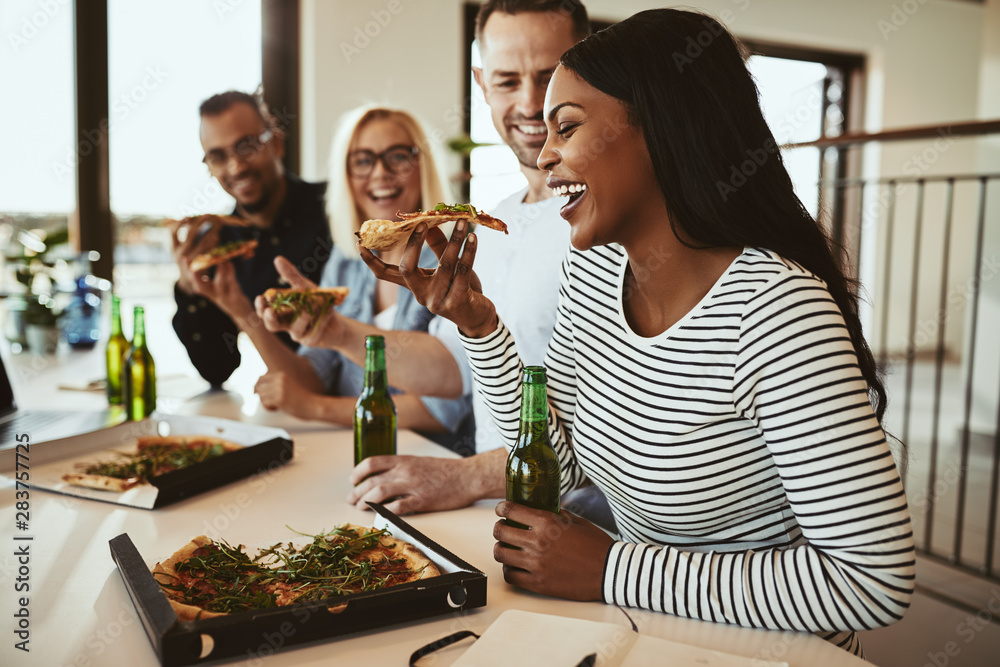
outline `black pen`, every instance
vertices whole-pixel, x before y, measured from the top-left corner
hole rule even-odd
[[[575,667],[594,667],[596,661],[597,655],[596,653],[592,653],[582,659]]]

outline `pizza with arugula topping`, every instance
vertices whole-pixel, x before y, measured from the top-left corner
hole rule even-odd
[[[92,463],[79,464],[77,472],[64,474],[61,479],[70,485],[121,493],[162,474],[185,468],[242,448],[241,445],[219,438],[208,436],[145,436],[137,438],[136,451],[128,453],[115,451],[113,457]]]
[[[344,524],[330,531],[313,535],[299,534],[312,539],[307,544],[279,543],[251,555],[244,545],[233,546],[224,540],[213,540],[205,536],[196,537],[170,557],[154,566],[152,573],[181,621],[204,619],[251,610],[287,606],[299,602],[318,601],[359,592],[372,591],[438,575],[441,571],[413,545],[391,536],[387,530]],[[329,611],[342,611],[347,604],[333,604]]]
[[[267,305],[272,309],[279,320],[286,325],[290,325],[303,313],[308,314],[315,324],[331,307],[341,305],[348,295],[350,291],[348,287],[317,287],[312,289],[272,288],[265,291],[262,295]]]
[[[489,228],[507,234],[507,225],[500,220],[480,211],[470,204],[451,205],[440,203],[434,209],[409,213],[397,212],[399,220],[393,221],[376,219],[365,221],[357,233],[360,245],[371,250],[380,251],[390,249],[406,242],[418,224],[422,222],[431,227],[458,220],[466,220],[475,225]]]
[[[232,241],[221,245],[196,256],[191,261],[189,267],[192,272],[199,272],[220,264],[239,258],[252,258],[258,244],[257,240]]]
[[[214,226],[250,227],[254,224],[245,219],[233,215],[219,214],[201,214],[187,217],[180,220],[168,218],[163,219],[162,224],[168,227],[175,227],[179,225],[184,224],[195,226],[200,226],[208,223]]]

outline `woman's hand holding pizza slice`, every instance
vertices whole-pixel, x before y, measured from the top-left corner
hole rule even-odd
[[[349,289],[343,287],[321,288],[300,273],[291,262],[282,256],[277,256],[274,263],[279,275],[290,285],[289,289],[273,288],[256,297],[254,306],[266,329],[272,332],[286,331],[295,341],[311,347],[332,347],[343,327],[343,323],[334,308],[346,298]]]
[[[476,234],[468,234],[468,221],[459,219],[449,241],[437,226],[429,229],[425,222],[420,222],[408,239],[406,248],[398,266],[386,264],[365,247],[359,247],[361,257],[378,278],[406,287],[413,293],[417,301],[435,314],[454,322],[463,334],[475,338],[484,337],[496,329],[498,321],[494,304],[483,295],[481,284],[473,269],[478,240]],[[421,249],[425,240],[437,256],[439,264],[435,270],[418,267]]]

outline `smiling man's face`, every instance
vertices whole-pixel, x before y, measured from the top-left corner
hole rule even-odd
[[[568,15],[552,12],[525,12],[514,14],[496,12],[491,14],[482,31],[479,44],[483,67],[474,69],[475,76],[491,109],[493,122],[502,139],[513,150],[522,166],[537,170],[537,159],[547,136],[542,111],[547,85],[561,55],[576,43],[572,22]]]
[[[258,112],[248,104],[238,102],[218,114],[202,116],[200,132],[201,141],[207,157],[214,152],[225,156],[224,161],[216,166],[209,165],[210,171],[227,193],[234,197],[240,207],[247,213],[255,213],[266,209],[279,192],[284,172],[282,162],[284,145],[280,136],[272,135],[263,145],[256,142],[269,129]],[[249,141],[255,147],[250,151],[246,147]]]

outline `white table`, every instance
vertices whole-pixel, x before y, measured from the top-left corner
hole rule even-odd
[[[152,512],[37,491],[31,494],[30,653],[14,650],[15,579],[19,568],[14,552],[15,492],[13,484],[0,480],[0,655],[1,665],[30,665],[44,667],[122,665],[153,666],[158,664],[109,552],[108,539],[127,532],[144,558],[163,558],[197,534],[225,537],[231,543],[270,543],[286,537],[285,523],[308,533],[346,522],[369,524],[374,516],[345,504],[352,461],[351,433],[251,409],[245,396],[218,391],[178,401],[177,412],[241,419],[287,429],[295,442],[295,460],[271,474],[241,481]],[[541,596],[508,586],[492,556],[495,501],[483,501],[463,510],[407,517],[412,525],[488,575],[487,607],[347,636],[317,645],[256,656],[240,665],[406,665],[411,652],[429,642],[465,628],[480,633],[503,611],[511,608],[627,625],[623,612],[602,603],[578,603]],[[791,665],[815,667],[866,664],[812,635],[744,629],[631,609],[627,610],[643,633],[737,654],[786,661]],[[53,358],[33,380],[30,395],[33,406],[63,404],[94,409],[103,407],[103,395],[55,391],[59,381],[100,368],[96,352]],[[399,433],[399,453],[451,457],[450,452],[408,431]],[[436,667],[450,664],[466,648],[463,642],[423,661]],[[30,364],[31,358],[7,356],[9,365]]]

